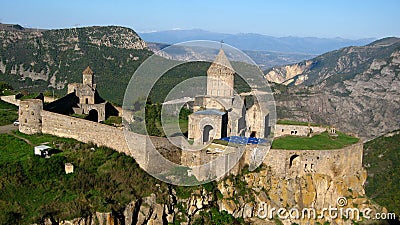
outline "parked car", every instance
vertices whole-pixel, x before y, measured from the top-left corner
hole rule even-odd
[[[15,126],[19,126],[19,120],[17,120],[13,122],[14,127]]]

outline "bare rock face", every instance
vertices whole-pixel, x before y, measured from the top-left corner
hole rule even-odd
[[[302,85],[289,87],[287,93],[276,92],[275,98],[278,112],[278,117],[303,121],[311,120],[318,123],[333,125],[347,132],[356,133],[367,140],[399,128],[400,124],[400,102],[399,98],[400,72],[400,39],[382,40],[364,47],[351,47],[325,54],[314,59],[313,67],[293,78],[295,82]],[[308,80],[298,83],[302,76],[308,76]]]
[[[224,195],[224,199],[218,200],[219,210],[224,210],[236,217],[242,217],[254,223],[259,223],[263,220],[266,225],[272,217],[272,214],[264,215],[264,209],[268,210],[281,208],[290,209],[295,208],[301,211],[305,208],[314,208],[316,212],[320,211],[324,208],[335,207],[339,207],[337,202],[339,198],[345,198],[347,202],[345,207],[352,208],[369,208],[373,210],[382,210],[382,208],[371,203],[365,196],[363,185],[367,176],[366,171],[360,171],[352,176],[331,176],[324,174],[315,173],[290,177],[283,179],[267,170],[263,170],[257,173],[250,173],[245,175],[242,179],[246,184],[247,198],[242,198],[235,195],[232,197],[228,195]],[[291,223],[304,224],[318,222],[322,224],[326,221],[330,221],[333,224],[352,224],[351,220],[344,220],[343,218],[327,219],[312,219],[306,218],[294,219],[290,218],[282,221],[285,224],[293,224]],[[221,193],[226,193],[225,189],[234,189],[234,186],[227,186],[232,182],[225,182],[224,185],[219,185]]]
[[[104,213],[96,212],[96,217],[99,224],[100,225],[119,225],[118,221],[116,219],[112,214],[113,213]]]
[[[311,68],[313,61],[307,60],[307,61],[300,63],[285,66],[272,68],[269,72],[266,73],[265,78],[270,82],[281,84],[283,84],[282,83],[287,85],[291,83],[296,80],[294,78],[299,75],[304,73]],[[303,80],[307,80],[308,79],[306,75],[301,78],[297,78],[296,81],[296,85],[303,83],[299,81]]]
[[[91,217],[83,218],[76,218],[70,221],[66,220],[60,222],[59,225],[96,225],[96,219],[94,217],[90,216]],[[49,221],[49,224],[53,224],[50,220],[46,220]]]
[[[156,196],[155,194],[151,194],[151,196],[144,198],[143,201],[140,206],[137,218],[137,220],[136,224],[146,224],[150,225],[155,224],[163,224],[163,218],[162,220],[163,214],[163,209],[165,209],[161,205],[156,203]]]
[[[123,214],[125,218],[125,224],[133,224],[136,219],[135,211],[137,211],[137,207],[139,206],[140,202],[133,201],[127,205],[123,213]]]
[[[338,208],[342,207],[362,209],[369,208],[374,212],[384,212],[385,209],[372,203],[365,195],[363,186],[367,176],[366,171],[361,168],[353,173],[330,174],[319,172],[286,175],[282,177],[267,165],[263,165],[259,171],[246,173],[236,177],[230,177],[218,182],[212,193],[201,186],[194,190],[188,198],[178,198],[175,191],[171,189],[168,200],[162,204],[158,203],[156,194],[131,202],[126,206],[122,217],[110,212],[102,213],[98,212],[87,218],[79,218],[69,221],[63,221],[59,224],[88,225],[96,224],[109,225],[131,224],[144,225],[173,223],[178,221],[182,224],[190,224],[203,214],[209,212],[211,207],[218,207],[219,211],[225,211],[235,217],[244,219],[252,224],[275,224],[272,219],[276,217],[276,211],[266,214],[266,210],[283,208],[287,210],[294,209],[301,211],[305,209],[314,209],[317,214],[325,208],[333,207]],[[348,225],[352,224],[352,220],[348,220],[341,217],[335,218],[329,218],[326,214],[326,218],[293,218],[281,219],[282,224],[289,225],[294,223],[301,224],[312,224],[318,222],[322,224],[328,220],[331,224],[343,224]],[[340,206],[337,199],[344,198],[345,204]],[[355,222],[361,219],[354,219]]]

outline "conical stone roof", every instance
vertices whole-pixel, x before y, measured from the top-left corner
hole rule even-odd
[[[210,67],[210,69],[214,66],[220,67],[222,66],[230,69],[233,70],[233,68],[224,52],[222,48],[221,47],[218,54]]]
[[[94,74],[89,65],[82,73],[83,74],[93,75]]]

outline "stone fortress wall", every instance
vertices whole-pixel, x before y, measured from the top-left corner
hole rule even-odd
[[[13,104],[17,106],[19,106],[20,100],[16,98],[16,95],[10,95],[6,96],[0,96],[0,99],[3,101],[7,102],[11,104]]]
[[[362,171],[362,165],[363,145],[362,141],[357,143],[340,149],[328,150],[291,150],[271,149],[264,160],[264,164],[268,165],[279,177],[290,177],[313,173],[324,174],[333,177],[355,174],[360,171]]]
[[[129,146],[141,154],[136,154],[135,158],[143,168],[152,156],[146,150],[146,136],[132,133],[127,144],[123,129],[114,127],[99,123],[55,113],[44,110],[42,100],[35,99],[20,101],[19,119],[20,123],[19,131],[29,134],[40,133],[49,134],[62,137],[71,138],[87,143],[91,142],[99,146],[105,146],[114,149],[119,152],[132,156]],[[271,149],[267,154],[263,163],[271,168],[274,173],[282,177],[313,173],[326,174],[332,176],[336,176],[355,173],[362,170],[362,158],[363,146],[361,141],[358,143],[341,149],[331,150],[285,150]],[[258,145],[248,145],[238,165],[233,168],[233,174],[238,174],[243,167],[251,161],[252,153]],[[165,138],[152,137],[152,143],[157,147],[168,149],[176,148]],[[193,163],[188,162],[187,154],[182,153],[181,162],[185,165],[189,165]]]
[[[275,139],[277,137],[289,135],[296,136],[305,136],[317,134],[321,133],[326,131],[328,129],[326,127],[318,126],[309,126],[311,127],[306,126],[296,125],[292,125],[276,124],[275,126],[274,135]]]
[[[17,106],[19,106],[21,100],[16,97],[18,96],[14,95],[10,95],[6,96],[0,96],[0,98],[1,100]],[[48,97],[50,96],[44,96],[44,101],[45,103],[49,103],[54,101],[58,99],[59,98]]]

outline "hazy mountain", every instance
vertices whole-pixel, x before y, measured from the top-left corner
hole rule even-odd
[[[298,53],[291,53],[268,51],[243,50],[243,52],[249,56],[262,70],[270,69],[271,67],[285,65],[299,62],[308,59],[315,57],[316,55],[312,54]],[[188,56],[192,59],[204,60],[204,55],[200,56],[194,55],[190,49],[186,50],[181,46],[181,51],[177,52],[174,56],[167,56],[174,58],[178,60],[187,60]],[[171,46],[167,44],[148,42],[148,46],[151,50],[156,51]],[[210,55],[212,56],[206,58],[214,57],[214,55]],[[207,54],[207,51],[203,52]]]
[[[276,37],[258,34],[250,33],[229,34],[212,32],[196,29],[192,30],[173,30],[163,31],[144,33],[140,33],[140,36],[147,42],[153,42],[173,44],[176,43],[193,40],[207,40],[220,41],[222,40],[226,43],[242,50],[263,51],[272,51],[290,53],[321,54],[330,51],[349,46],[359,46],[364,45],[374,40],[373,38],[360,39],[356,40],[337,38],[296,37]]]
[[[310,60],[287,66],[274,68],[268,72],[266,76],[268,80],[291,85],[287,87],[282,85],[275,85],[278,114],[281,118],[289,118],[306,121],[310,118],[315,122],[337,126],[344,130],[355,133],[367,138],[372,138],[390,131],[400,128],[400,76],[400,38],[386,38],[361,47],[349,47],[327,53]]]

